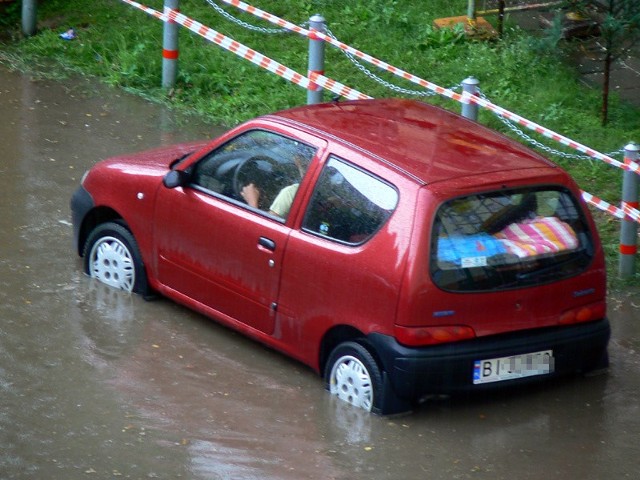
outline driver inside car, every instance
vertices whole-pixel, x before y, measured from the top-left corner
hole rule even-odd
[[[271,215],[286,219],[296,194],[299,186],[299,181],[281,189],[273,201],[267,212]],[[243,187],[241,193],[243,199],[252,207],[259,208],[261,190],[252,182]],[[310,162],[310,159],[299,153],[293,156],[293,160],[299,173],[301,180],[304,175]]]

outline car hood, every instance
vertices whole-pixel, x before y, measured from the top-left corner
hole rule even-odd
[[[99,164],[99,168],[120,171],[124,173],[143,175],[165,174],[173,163],[198,150],[208,142],[204,141],[195,141],[156,148],[150,150],[129,154],[121,155],[109,158],[103,161]]]

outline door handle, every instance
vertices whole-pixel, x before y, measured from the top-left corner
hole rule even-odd
[[[261,247],[266,249],[270,251],[275,251],[276,247],[276,243],[272,240],[266,237],[265,237],[260,236],[258,241],[258,245]]]

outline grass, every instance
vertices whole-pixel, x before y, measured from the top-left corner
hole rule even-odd
[[[565,60],[563,50],[553,42],[533,38],[508,19],[503,39],[489,42],[472,41],[457,30],[436,30],[431,26],[434,19],[465,14],[466,3],[447,0],[430,0],[428,9],[420,2],[409,0],[253,0],[253,5],[301,25],[316,13],[322,13],[330,29],[343,42],[444,87],[458,86],[470,74],[480,79],[482,92],[495,103],[602,152],[618,151],[631,140],[640,141],[640,110],[624,103],[614,95],[611,102],[609,125],[602,127],[599,120],[600,93],[581,84],[574,69]],[[177,86],[169,92],[160,88],[162,23],[118,0],[50,0],[39,5],[39,34],[24,40],[16,29],[20,24],[18,2],[10,6],[0,23],[9,33],[0,51],[0,62],[54,76],[77,74],[95,77],[108,84],[204,117],[213,123],[232,125],[257,115],[306,103],[306,92],[185,30],[180,32],[180,63]],[[181,0],[182,12],[303,74],[307,71],[307,40],[294,34],[268,34],[249,30],[220,16],[205,0]],[[622,172],[594,160],[576,160],[550,156],[572,174],[581,188],[614,204],[619,204]],[[374,97],[399,96],[360,71],[338,50],[328,47],[326,53],[326,75]],[[616,278],[619,221],[596,213],[607,255],[612,286],[622,285]],[[273,26],[225,5],[226,12],[248,23],[269,28]],[[502,122],[489,112],[482,111],[480,122],[511,135]],[[449,100],[433,96],[423,99],[459,112],[459,105]],[[376,70],[379,76],[404,88],[418,90],[417,86]],[[75,27],[78,38],[70,42],[62,41],[57,35],[70,27]],[[147,0],[144,4],[162,11],[163,0]],[[638,286],[640,281],[638,276],[624,284]]]

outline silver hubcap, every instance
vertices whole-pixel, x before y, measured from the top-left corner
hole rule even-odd
[[[331,372],[330,381],[330,393],[336,395],[342,400],[371,412],[373,404],[373,391],[371,379],[368,371],[360,360],[352,356],[343,356],[334,365]]]
[[[90,276],[110,286],[131,292],[135,282],[135,270],[131,253],[125,245],[119,240],[113,237],[102,237],[93,247],[90,254]]]

